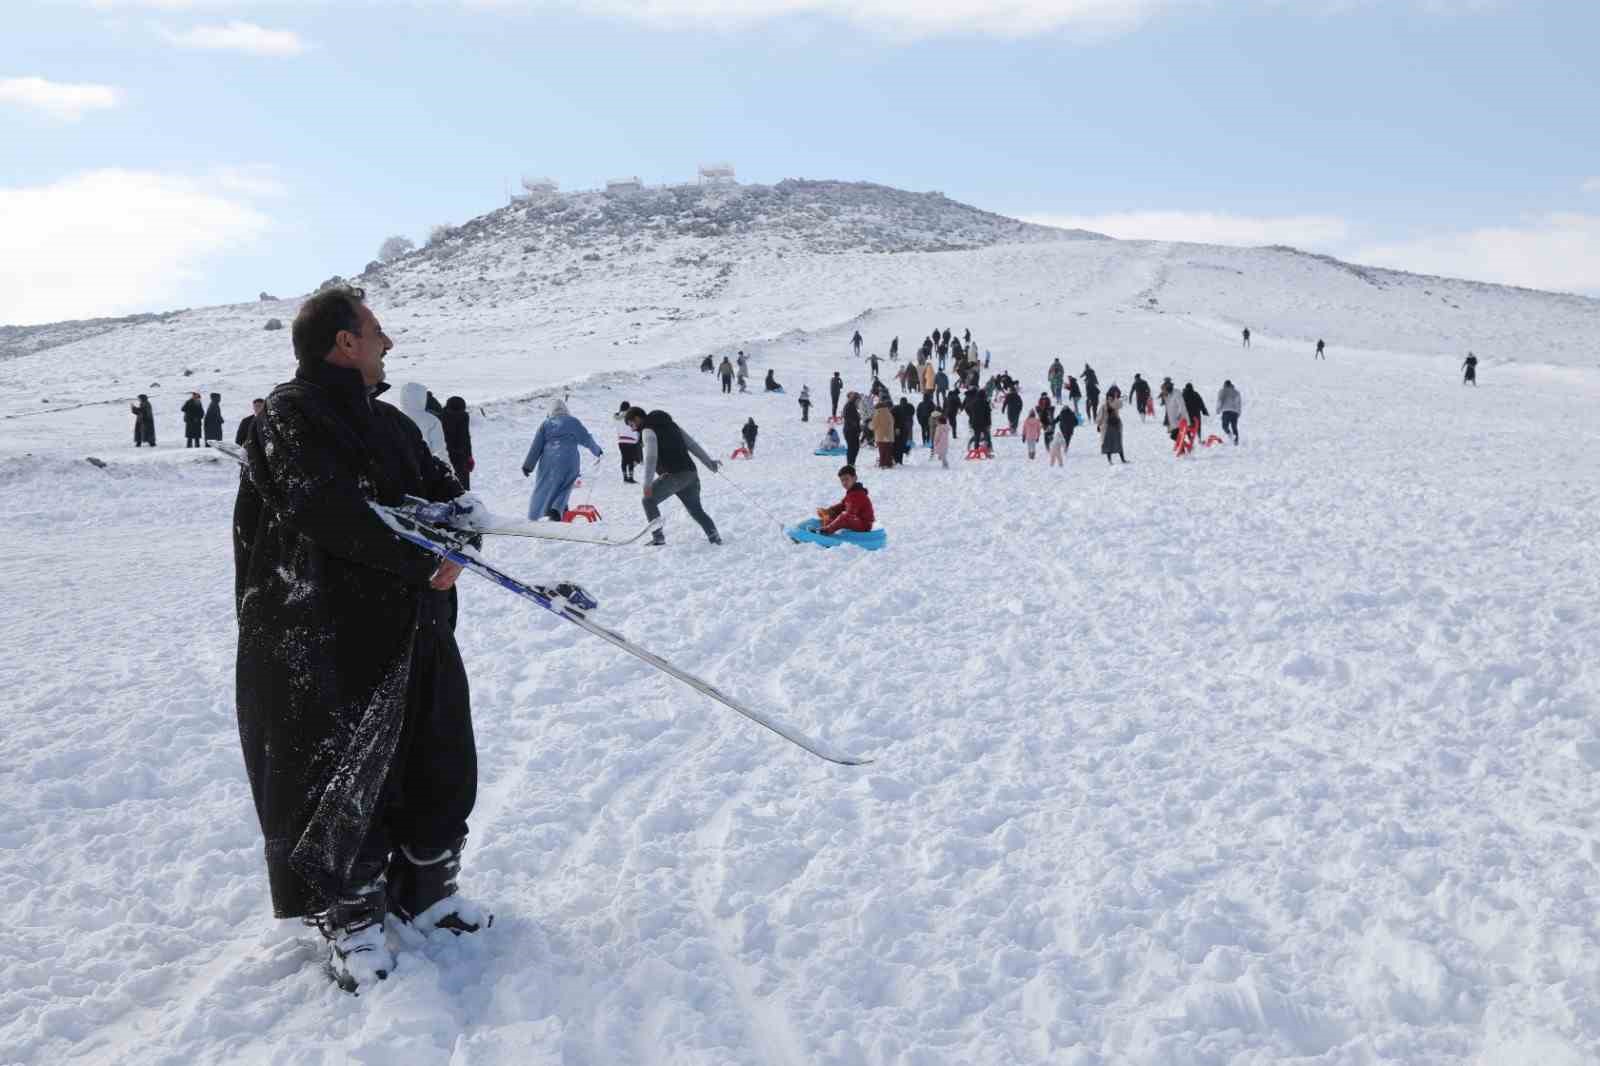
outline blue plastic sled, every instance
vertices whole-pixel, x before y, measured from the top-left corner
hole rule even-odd
[[[785,393],[785,389],[781,386],[775,389],[764,389],[764,394],[775,395],[780,395]]]
[[[872,552],[886,547],[887,532],[880,528],[864,533],[852,531],[844,531],[834,534],[824,534],[820,532],[820,520],[813,518],[784,530],[794,542],[809,542],[828,548],[843,544],[850,544]]]
[[[819,448],[814,451],[814,455],[819,456],[844,456],[848,454],[847,446],[841,445],[840,446],[827,448]]]

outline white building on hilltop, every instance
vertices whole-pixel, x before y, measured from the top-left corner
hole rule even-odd
[[[610,194],[623,194],[640,191],[644,188],[640,178],[636,176],[628,177],[608,180],[605,184],[605,193]]]
[[[735,168],[730,162],[715,163],[701,164],[698,169],[699,184],[735,184]]]

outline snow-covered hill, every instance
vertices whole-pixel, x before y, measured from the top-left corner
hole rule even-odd
[[[0,1063],[659,1064],[1317,1066],[1578,1066],[1600,1061],[1600,806],[1599,638],[1600,432],[1597,302],[1356,268],[1289,251],[1063,238],[889,254],[819,250],[775,227],[706,236],[597,229],[524,256],[516,207],[437,254],[417,254],[363,279],[396,345],[390,374],[474,401],[475,489],[506,512],[524,505],[519,463],[550,395],[562,391],[609,449],[585,490],[614,529],[640,522],[639,494],[616,477],[609,416],[623,398],[667,409],[722,455],[747,416],[763,427],[755,459],[705,479],[706,502],[728,542],[712,549],[671,502],[664,550],[492,542],[486,552],[514,574],[582,580],[607,623],[736,694],[876,763],[858,771],[824,765],[490,585],[463,583],[460,641],[471,679],[482,783],[462,883],[499,913],[487,936],[408,945],[391,980],[353,1000],[317,972],[315,933],[272,919],[233,716],[232,467],[174,445],[186,389],[222,390],[230,424],[287,369],[290,301],[189,311],[0,360],[0,925]],[[890,547],[876,555],[790,545],[769,516],[800,517],[836,496],[835,461],[810,454],[821,425],[798,422],[797,387],[867,380],[846,341],[912,346],[935,325],[966,329],[1036,396],[1052,355],[1126,386],[1133,373],[1194,381],[1209,402],[1224,376],[1244,390],[1243,444],[1176,461],[1158,424],[1127,425],[1128,466],[1107,467],[1087,426],[1058,470],[1003,438],[995,461],[864,469]],[[741,344],[789,393],[724,397],[694,363]],[[132,451],[123,401],[140,390],[157,400],[161,448]],[[1467,347],[1484,356],[1478,390],[1458,383]]]

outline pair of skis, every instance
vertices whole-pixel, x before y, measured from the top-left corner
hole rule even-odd
[[[661,527],[659,519],[647,524],[640,532],[622,541],[551,523],[473,528],[458,521],[462,516],[453,504],[413,499],[402,507],[388,506],[369,501],[369,506],[397,536],[443,559],[447,559],[556,615],[679,681],[821,759],[844,766],[866,765],[874,760],[845,754],[755,709],[588,617],[599,603],[577,584],[564,582],[551,585],[530,584],[513,577],[484,560],[468,543],[473,537],[504,535],[618,546],[634,543]],[[243,464],[247,462],[241,448],[217,442],[214,446]]]

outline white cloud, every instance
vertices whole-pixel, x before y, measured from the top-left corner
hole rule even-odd
[[[276,168],[264,165],[243,166],[218,168],[212,172],[216,184],[223,190],[256,198],[280,198],[288,195],[289,187],[280,176]]]
[[[1519,225],[1485,227],[1464,231],[1425,235],[1404,240],[1372,244],[1352,250],[1348,258],[1373,265],[1557,291],[1600,293],[1600,215],[1563,212],[1534,217]]]
[[[1249,216],[1222,213],[1166,210],[1148,210],[1088,215],[1028,215],[1024,220],[1045,225],[1090,230],[1119,238],[1252,246],[1282,244],[1318,251],[1339,247],[1350,237],[1350,225],[1340,217],[1319,215]]]
[[[267,216],[228,191],[217,178],[107,168],[78,174],[45,186],[0,187],[0,323],[24,324],[149,310],[178,299],[182,284],[197,277],[208,256],[248,243],[264,234],[271,224]]]
[[[267,29],[256,24],[240,21],[233,21],[222,25],[198,26],[185,31],[161,30],[162,35],[171,43],[184,48],[219,51],[233,51],[262,56],[286,57],[299,55],[305,52],[309,46],[293,31]]]
[[[791,15],[823,15],[894,32],[939,34],[969,32],[1018,37],[1059,30],[1080,31],[1097,34],[1129,30],[1161,10],[1182,6],[1194,0],[575,0],[577,9],[657,24],[688,23],[743,25]],[[485,0],[490,7],[503,0]]]
[[[120,89],[110,86],[94,84],[77,84],[52,82],[40,77],[20,77],[16,78],[0,78],[0,103],[10,103],[34,109],[62,121],[78,121],[89,111],[113,108],[121,104],[122,94]]]

